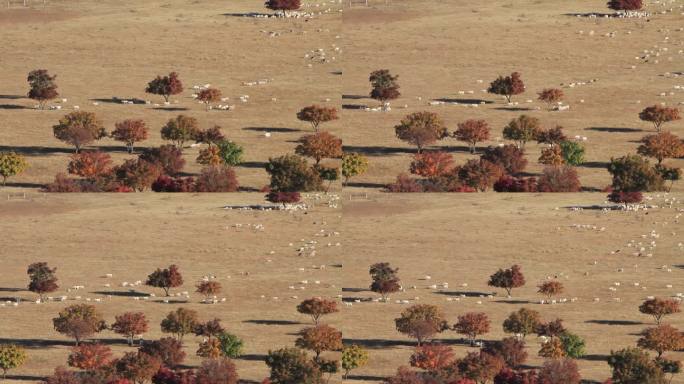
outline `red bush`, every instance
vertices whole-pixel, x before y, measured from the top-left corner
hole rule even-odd
[[[527,178],[517,178],[510,176],[506,175],[501,178],[494,184],[493,189],[497,192],[538,192],[537,179],[533,177]]]
[[[423,187],[416,179],[409,177],[407,174],[403,173],[398,175],[395,182],[386,186],[387,192],[400,193],[406,193],[425,192]]]
[[[621,10],[628,11],[640,10],[643,6],[643,0],[610,0],[607,5],[611,9],[619,11]]]
[[[197,177],[196,184],[196,192],[234,192],[238,190],[239,186],[234,170],[230,167],[222,166],[212,166],[202,169],[201,174]]]
[[[480,158],[499,165],[505,169],[508,174],[514,175],[523,171],[527,164],[527,161],[524,156],[524,152],[515,145],[510,144],[498,147],[489,146]]]
[[[568,166],[552,167],[554,166],[544,168],[543,174],[539,179],[538,184],[540,192],[577,192],[581,190],[581,185],[576,170],[572,167]]]
[[[285,192],[271,191],[266,197],[269,202],[276,203],[296,203],[301,201],[301,194],[298,192]]]
[[[443,151],[432,151],[428,152],[418,153],[414,156],[414,159],[411,164],[410,169],[411,173],[421,176],[430,178],[442,175],[453,169],[453,158],[451,154]]]
[[[608,195],[608,200],[615,203],[624,204],[628,204],[641,203],[643,200],[643,194],[638,191],[632,192],[614,191]]]
[[[161,175],[151,186],[152,190],[156,192],[195,192],[195,182],[194,178],[190,177],[180,177],[176,178],[165,175]]]

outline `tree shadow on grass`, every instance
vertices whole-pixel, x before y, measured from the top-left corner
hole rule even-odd
[[[7,380],[25,381],[38,382],[43,382],[45,378],[44,376],[31,375],[9,374],[5,376]]]
[[[178,111],[187,111],[190,109],[186,107],[154,107],[153,110],[167,111],[171,112]]]
[[[363,154],[369,156],[382,156],[396,154],[413,154],[417,153],[417,149],[413,148],[386,147],[381,146],[343,146],[343,152],[355,152]]]
[[[21,288],[8,287],[10,288],[3,287],[0,287],[0,292],[21,292],[28,291],[27,289]]]
[[[96,291],[91,293],[96,294],[108,296],[125,297],[150,297],[150,294],[142,292],[134,291],[135,290],[131,291]]]
[[[10,151],[18,153],[27,156],[38,156],[56,154],[72,154],[75,152],[73,148],[55,147],[29,146],[12,146],[0,145],[0,152],[6,151]]]
[[[598,354],[589,354],[583,356],[579,358],[580,360],[595,361],[607,361],[609,357],[608,355]]]
[[[608,325],[619,325],[623,326],[636,325],[641,325],[645,323],[639,321],[623,320],[588,320],[584,322],[587,323],[593,324]]]
[[[35,349],[57,347],[70,347],[75,345],[75,342],[72,340],[62,340],[40,339],[30,339],[8,338],[0,338],[0,344],[13,344],[18,345],[27,349]]]
[[[439,291],[435,292],[435,293],[448,296],[452,296],[479,297],[492,295],[496,296],[496,292],[489,292],[469,291]]]
[[[23,95],[12,95],[0,94],[0,99],[14,100],[23,99],[27,97]]]
[[[261,325],[298,325],[303,324],[297,321],[285,320],[270,320],[264,319],[266,320],[256,319],[252,319],[250,320],[244,320],[243,323],[247,323]]]
[[[409,340],[398,340],[376,339],[350,339],[344,338],[342,342],[346,345],[351,344],[355,344],[360,345],[369,349],[379,349],[395,347],[413,347],[417,346],[417,342]]]
[[[0,109],[9,110],[16,110],[31,109],[33,108],[28,108],[24,106],[19,105],[7,104],[0,104]]]
[[[296,132],[300,132],[303,130],[294,128],[276,127],[245,127],[241,129],[244,130],[260,132],[275,132],[279,133]]]
[[[259,169],[263,169],[265,168],[267,164],[266,162],[254,161],[249,161],[245,162],[242,162],[235,166],[241,168]]]
[[[221,16],[230,17],[247,17],[266,16],[273,16],[273,14],[264,13],[258,12],[239,12],[237,13],[225,13],[221,14]]]
[[[460,98],[440,98],[433,100],[448,103],[455,103],[473,105],[488,104],[492,104],[495,102],[491,101],[482,99]]]
[[[610,163],[606,162],[596,161],[592,161],[590,162],[585,162],[579,165],[579,167],[597,169],[606,169]]]
[[[601,132],[617,132],[621,133],[638,132],[642,132],[645,130],[636,128],[618,127],[589,127],[584,129],[587,130]]]
[[[535,110],[533,108],[525,107],[498,107],[493,109],[496,109],[494,110],[507,111],[519,111],[517,112],[524,111],[531,111]]]
[[[508,300],[500,300],[494,301],[495,303],[512,304],[531,304],[532,302],[528,300],[522,300],[510,299]]]
[[[383,189],[388,185],[383,183],[362,182],[349,182],[345,185],[348,187],[369,188],[379,188]]]
[[[359,95],[343,94],[342,97],[343,100],[347,99],[350,100],[359,100],[369,98],[368,96],[363,95]]]
[[[359,104],[342,104],[342,109],[351,110],[361,110],[367,108],[367,105]]]
[[[8,182],[4,185],[7,187],[26,188],[42,188],[46,185],[41,183],[21,182]],[[2,185],[0,185],[0,190],[2,187]]]
[[[247,354],[239,356],[235,359],[237,360],[252,361],[265,361],[267,357],[267,355],[261,354]]]
[[[364,375],[351,375],[351,374],[347,376],[346,380],[351,381],[364,381],[379,382],[383,382],[387,378],[382,376]]]

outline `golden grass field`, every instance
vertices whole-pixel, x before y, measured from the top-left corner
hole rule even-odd
[[[391,195],[377,191],[407,169],[414,149],[395,138],[393,126],[407,113],[426,110],[440,113],[452,131],[458,122],[470,118],[485,118],[495,130],[489,145],[497,144],[506,122],[524,112],[540,118],[545,126],[562,125],[569,136],[587,136],[587,163],[578,169],[583,186],[599,190],[611,182],[605,166],[611,157],[635,152],[639,138],[655,130],[636,116],[646,106],[662,102],[672,106],[684,101],[679,79],[668,75],[684,69],[682,18],[680,10],[643,19],[580,19],[571,13],[605,12],[604,0],[498,0],[487,2],[420,0],[371,0],[371,7],[346,8],[310,19],[254,19],[235,15],[264,11],[261,0],[137,1],[50,0],[47,6],[0,8],[0,150],[15,150],[28,156],[30,167],[0,190],[0,231],[4,239],[0,252],[0,297],[29,299],[17,307],[0,307],[0,341],[26,345],[30,356],[25,366],[10,372],[8,382],[36,382],[66,361],[72,342],[54,331],[51,320],[61,308],[78,300],[32,304],[25,269],[30,262],[45,261],[57,268],[61,289],[54,294],[90,298],[110,322],[118,312],[143,310],[152,324],[146,340],[160,337],[159,320],[180,305],[199,310],[201,319],[221,318],[226,328],[246,341],[246,356],[236,361],[240,377],[257,383],[269,374],[261,359],[271,349],[293,345],[298,330],[310,322],[294,309],[300,300],[314,296],[349,299],[375,297],[369,290],[368,265],[385,260],[397,267],[406,291],[393,296],[389,303],[357,302],[324,319],[343,332],[346,341],[367,345],[372,356],[369,365],[354,372],[352,383],[378,383],[408,361],[413,342],[395,331],[393,319],[405,308],[395,298],[440,305],[453,323],[458,315],[473,310],[488,312],[494,325],[485,340],[504,337],[500,324],[509,313],[525,305],[541,312],[546,320],[563,317],[566,327],[586,339],[588,356],[578,362],[585,380],[604,380],[611,374],[604,357],[612,350],[634,345],[639,331],[653,323],[636,309],[646,296],[671,296],[683,291],[681,224],[674,218],[681,205],[636,212],[590,210],[572,211],[569,206],[604,205],[605,193],[551,194],[461,194]],[[305,199],[314,207],[305,212],[223,210],[225,205],[261,203],[263,193],[211,194],[41,194],[37,189],[65,170],[72,150],[52,136],[52,125],[74,106],[97,113],[109,131],[117,120],[142,117],[151,129],[150,138],[137,147],[162,145],[159,128],[180,112],[197,118],[204,129],[218,123],[227,137],[245,146],[246,163],[236,168],[241,186],[254,191],[269,183],[263,165],[269,157],[291,153],[299,137],[312,129],[294,116],[301,107],[315,103],[341,108],[341,119],[322,126],[342,138],[346,147],[370,156],[370,172],[355,178],[350,188],[333,187],[334,195]],[[211,273],[224,285],[226,303],[202,305],[196,293],[186,305],[133,300],[119,283],[143,280],[155,268],[177,263],[186,278],[182,291],[194,291],[194,282]],[[352,109],[358,105],[378,106],[368,96],[368,73],[384,67],[399,75],[402,96],[388,113]],[[58,75],[62,111],[36,110],[26,95],[26,73],[43,67]],[[177,70],[187,89],[167,108],[106,102],[112,97],[163,100],[143,91],[148,80]],[[520,263],[529,282],[508,303],[504,298],[480,299],[478,294],[494,292],[485,284],[492,271]],[[528,90],[514,99],[524,111],[511,111],[501,99],[480,91],[496,76],[520,70]],[[235,111],[207,111],[190,97],[192,85],[209,83],[221,89],[236,107]],[[598,82],[564,89],[570,111],[550,112],[535,99],[538,90],[598,78]],[[573,303],[537,305],[536,283],[559,274]],[[120,143],[106,138],[95,144],[119,162],[130,157]],[[428,101],[443,98],[493,101],[475,108],[456,105],[429,106]],[[658,242],[652,257],[635,257],[626,242]],[[436,144],[452,152],[460,163],[471,157],[462,143],[449,139]],[[111,345],[117,355],[130,349],[119,336],[107,331],[97,336]],[[683,198],[681,182],[669,196],[652,194],[649,203],[663,207],[666,200]],[[540,173],[538,145],[528,143],[529,173]],[[303,55],[321,47],[335,61],[311,64]],[[473,349],[454,342],[462,336],[447,331],[439,337],[453,344],[458,357]],[[311,240],[317,241],[315,256],[299,257],[294,249]],[[186,173],[198,173],[197,149],[188,147]],[[634,59],[646,50],[660,49],[659,64]],[[194,355],[199,337],[186,340],[189,366],[200,362]],[[530,365],[539,366],[537,339],[528,340]],[[681,313],[666,320],[678,328],[684,327]],[[272,78],[267,85],[247,87],[241,83]],[[427,289],[430,284],[449,282],[449,290]],[[681,136],[682,121],[664,127]],[[573,228],[573,224],[605,227],[605,231]],[[338,207],[328,207],[323,200],[340,196]],[[264,231],[249,230],[245,224],[263,224]],[[77,292],[65,292],[73,285],[86,286]],[[667,1],[668,10],[684,3]],[[239,102],[239,95],[250,95],[248,103]],[[661,5],[649,4],[648,10],[666,9]],[[138,291],[162,293],[141,285]],[[683,167],[681,158],[667,162]],[[475,296],[455,300],[461,293]],[[661,237],[649,238],[652,229]],[[684,383],[681,375],[671,382]]]

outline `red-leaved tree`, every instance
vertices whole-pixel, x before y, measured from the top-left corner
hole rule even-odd
[[[488,140],[490,136],[490,131],[489,126],[485,120],[478,120],[470,119],[458,124],[458,127],[453,136],[459,140],[469,144],[470,152],[474,154],[475,152],[475,147],[477,143]]]
[[[141,335],[148,331],[149,327],[149,324],[143,312],[128,312],[116,316],[114,322],[111,327],[113,331],[126,337],[130,346],[133,346],[133,338],[137,335]]]

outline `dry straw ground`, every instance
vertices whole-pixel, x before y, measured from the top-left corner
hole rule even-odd
[[[146,339],[159,337],[158,320],[178,305],[132,299],[120,282],[142,280],[154,268],[177,262],[186,276],[186,290],[203,275],[215,274],[226,288],[226,303],[203,306],[195,294],[188,305],[207,319],[218,317],[247,343],[247,357],[236,361],[242,378],[257,381],[268,375],[261,358],[269,349],[292,345],[296,333],[308,320],[294,311],[299,299],[316,295],[352,300],[369,297],[367,267],[372,263],[386,260],[397,266],[407,292],[396,295],[390,303],[355,303],[325,320],[344,332],[344,338],[371,348],[371,364],[355,373],[358,383],[376,383],[408,360],[412,343],[394,330],[393,320],[404,307],[395,298],[439,304],[453,322],[458,314],[475,309],[489,313],[495,325],[488,339],[504,336],[499,325],[508,313],[525,305],[538,310],[548,319],[562,317],[568,328],[587,339],[589,356],[579,362],[584,378],[602,380],[610,375],[604,359],[611,349],[635,344],[635,334],[652,322],[636,310],[647,295],[671,296],[682,290],[680,228],[674,207],[640,212],[570,211],[568,206],[603,204],[604,193],[526,195],[522,194],[388,195],[372,191],[408,168],[412,149],[393,137],[393,125],[406,113],[428,109],[442,114],[451,129],[465,118],[485,118],[499,136],[505,122],[523,112],[539,117],[546,126],[562,124],[570,135],[586,136],[588,164],[579,169],[582,183],[600,189],[610,182],[603,165],[612,157],[635,151],[637,139],[653,130],[636,115],[646,104],[684,102],[679,80],[664,75],[681,70],[683,34],[679,12],[635,20],[577,18],[570,13],[604,12],[604,1],[468,1],[398,0],[305,20],[267,20],[240,17],[241,13],[262,11],[261,1],[54,1],[46,8],[0,10],[0,149],[15,149],[29,156],[30,168],[1,190],[0,215],[1,250],[0,297],[30,299],[24,270],[30,262],[41,260],[57,267],[62,288],[85,285],[76,295],[93,299],[108,319],[125,310],[144,310],[153,326]],[[368,98],[368,72],[385,66],[399,75],[403,95],[386,114],[343,108],[342,119],[325,127],[343,138],[346,147],[370,154],[371,168],[352,188],[340,191],[343,206],[334,209],[322,203],[307,213],[225,211],[223,205],[261,202],[263,194],[169,195],[146,193],[111,195],[40,195],[34,191],[66,167],[71,150],[52,137],[51,127],[65,111],[36,111],[25,97],[27,71],[44,67],[57,74],[65,109],[76,105],[100,115],[109,129],[122,118],[144,118],[152,128],[152,136],[143,146],[161,145],[158,127],[180,112],[197,117],[204,128],[219,123],[228,137],[246,147],[247,163],[236,170],[242,186],[259,189],[269,181],[261,166],[269,157],[293,151],[295,140],[311,127],[297,120],[294,113],[305,104],[376,105]],[[10,382],[35,382],[65,361],[70,342],[52,330],[50,320],[66,303],[25,304],[0,308],[0,341],[15,341],[29,347],[30,358],[25,366],[11,373]],[[106,102],[112,97],[145,98],[144,86],[153,76],[177,70],[187,86],[209,83],[223,90],[237,106],[235,112],[206,111],[185,92],[171,110]],[[485,283],[490,272],[513,263],[521,263],[529,281],[509,303],[504,298],[480,299],[477,294],[493,292]],[[528,111],[510,111],[501,100],[480,92],[491,78],[520,70],[529,90],[515,99]],[[598,79],[595,83],[566,89],[569,112],[534,111],[538,103],[526,103],[541,88]],[[560,275],[575,303],[539,306],[534,286],[546,276]],[[652,257],[636,257],[625,244],[630,240],[649,242],[652,229],[661,235]],[[477,108],[452,105],[428,106],[428,101],[443,98],[493,101]],[[304,54],[321,47],[337,60],[308,67]],[[131,156],[117,143],[107,139],[97,144],[120,161]],[[664,48],[658,63],[634,60],[644,49]],[[299,257],[294,249],[311,239],[319,242],[315,256]],[[470,157],[461,143],[451,140],[438,144],[452,150],[460,162]],[[118,354],[129,349],[113,333],[100,335]],[[459,336],[448,332],[442,336],[462,355],[470,348],[456,343]],[[530,172],[539,172],[537,145],[529,148]],[[188,173],[198,172],[195,149],[187,149]],[[244,87],[241,82],[273,78],[267,86]],[[264,224],[264,231],[233,228],[233,224]],[[427,286],[448,281],[451,288],[436,292]],[[574,223],[607,228],[603,231],[576,229]],[[27,199],[6,199],[7,193],[28,192]],[[674,326],[684,327],[681,314],[670,319]],[[197,340],[187,342],[187,353],[193,356]],[[359,192],[369,192],[369,199],[348,199]],[[340,231],[340,236],[315,236],[321,232]],[[538,343],[531,341],[529,353],[535,356]],[[239,95],[250,95],[249,103],[239,103]],[[681,122],[668,127],[679,135]],[[651,202],[662,206],[662,195]],[[456,301],[461,293],[474,296]],[[333,43],[343,51],[335,55]],[[143,286],[135,291],[154,292]]]

